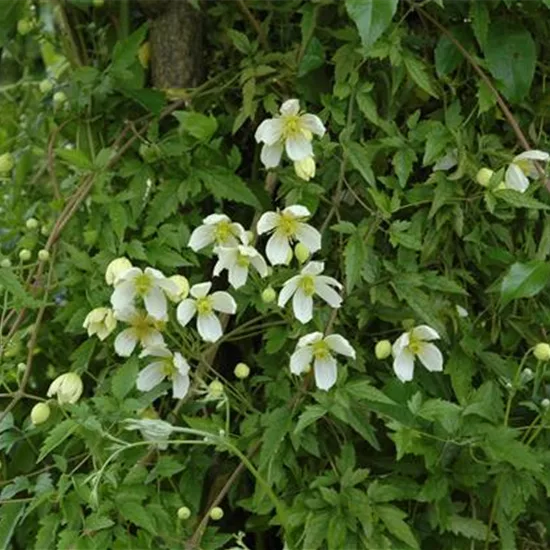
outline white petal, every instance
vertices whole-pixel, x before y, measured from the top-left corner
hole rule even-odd
[[[320,390],[328,390],[335,384],[337,377],[336,361],[331,355],[323,359],[316,359],[314,362],[314,370],[316,385]]]
[[[309,262],[301,271],[301,274],[314,275],[318,275],[323,272],[324,268],[324,262],[315,261],[311,261],[313,262]]]
[[[275,231],[268,241],[266,247],[266,255],[272,265],[286,265],[288,262],[288,258],[292,250],[287,238],[284,234]]]
[[[132,303],[129,307],[114,311],[114,316],[116,320],[119,320],[127,323],[131,323],[137,314],[137,310],[135,308]]]
[[[283,126],[283,121],[279,118],[265,119],[258,127],[255,133],[255,139],[257,143],[262,142],[268,145],[272,145],[280,140],[282,136]]]
[[[262,278],[266,277],[268,273],[268,267],[266,262],[262,256],[258,254],[258,255],[252,257],[250,261],[253,266],[257,271]]]
[[[302,337],[298,340],[297,347],[300,348],[307,346],[311,346],[313,344],[318,342],[323,339],[323,333],[317,331],[308,334]]]
[[[262,214],[257,223],[256,230],[259,235],[270,231],[274,229],[278,226],[281,217],[280,214],[273,212],[266,212]]]
[[[419,350],[417,354],[420,360],[427,369],[432,372],[437,371],[443,371],[443,357],[439,349],[433,344],[426,343],[422,345]]]
[[[186,326],[196,313],[196,302],[191,299],[185,299],[178,305],[176,313],[177,319],[181,326]]]
[[[213,251],[218,254],[218,260],[215,265],[213,269],[213,275],[218,276],[223,270],[228,269],[236,263],[238,252],[238,248],[216,247]]]
[[[285,214],[290,214],[296,218],[307,218],[311,216],[310,211],[305,206],[301,205],[292,205],[285,208],[282,212]]]
[[[403,349],[395,358],[393,364],[393,368],[395,373],[399,379],[403,382],[409,381],[413,379],[414,365],[414,355],[407,350],[408,349]]]
[[[283,142],[279,141],[271,145],[264,144],[261,150],[260,159],[265,168],[269,169],[277,167],[279,165],[284,148]]]
[[[550,154],[546,152],[538,150],[530,150],[522,153],[513,158],[513,162],[524,160],[529,160],[548,161],[550,157]]]
[[[165,377],[163,373],[163,362],[153,362],[138,373],[137,384],[137,389],[144,392],[149,391],[162,382]]]
[[[237,265],[230,270],[229,271],[229,275],[228,279],[231,286],[236,289],[240,288],[245,285],[247,280],[248,274],[248,268],[243,266]]]
[[[181,375],[187,375],[189,372],[190,368],[188,363],[187,362],[179,352],[175,352],[173,357],[174,363],[178,371]]]
[[[298,320],[303,324],[307,323],[312,319],[313,315],[313,302],[312,297],[305,294],[301,288],[298,288],[296,292],[294,293],[292,305],[293,305],[293,311],[296,318]]]
[[[206,315],[199,315],[197,318],[197,329],[202,339],[207,342],[215,342],[221,337],[223,333],[220,321],[213,313]]]
[[[300,126],[321,137],[325,134],[325,128],[321,120],[318,116],[311,114],[305,114],[300,117]]]
[[[121,273],[120,274],[118,278],[121,282],[123,280],[127,281],[130,281],[134,279],[143,273],[141,269],[136,267],[130,267],[130,268],[126,270]]]
[[[145,333],[142,337],[141,343],[143,347],[164,347],[164,340],[162,335],[157,329],[151,329]]]
[[[505,176],[505,180],[506,188],[510,189],[515,190],[521,193],[525,192],[529,186],[529,181],[527,177],[523,172],[518,166],[514,164],[510,164],[506,171]]]
[[[327,285],[317,280],[315,282],[315,293],[320,297],[333,308],[337,309],[341,306],[342,302],[341,296],[333,289]]]
[[[229,293],[221,291],[216,291],[211,296],[213,309],[220,312],[228,314],[235,314],[237,309],[237,305],[234,299]]]
[[[410,336],[408,332],[402,334],[394,343],[392,347],[392,353],[394,358],[401,354],[404,349],[408,346],[410,340]]]
[[[144,297],[144,301],[145,307],[147,311],[150,315],[156,319],[162,319],[166,318],[167,314],[167,300],[165,295],[159,287],[155,286],[150,289],[148,293]]]
[[[149,356],[168,358],[172,356],[172,354],[167,348],[160,346],[151,346],[144,348],[138,357],[143,358]]]
[[[193,285],[190,290],[190,294],[195,298],[205,297],[210,291],[212,284],[211,282],[206,282]]]
[[[188,246],[195,252],[204,248],[214,242],[214,227],[211,225],[201,225],[195,229],[192,233],[188,243]]]
[[[296,236],[297,240],[305,246],[309,251],[311,253],[315,252],[321,248],[321,235],[316,229],[309,225],[305,223],[299,223],[296,232]]]
[[[172,388],[173,397],[177,399],[182,399],[187,393],[189,389],[190,383],[189,377],[187,375],[183,375],[176,373],[173,377],[173,390]]]
[[[221,222],[231,222],[231,220],[227,215],[223,214],[214,213],[209,215],[203,219],[203,224],[212,225],[216,225]]]
[[[285,146],[286,151],[289,158],[294,161],[298,161],[313,155],[313,151],[311,143],[304,135],[300,134],[299,135],[293,136],[286,139]]]
[[[115,338],[114,345],[115,350],[117,354],[123,357],[127,357],[131,355],[137,343],[137,337],[133,329],[129,328],[124,330]]]
[[[324,341],[329,347],[329,348],[337,353],[353,358],[355,358],[356,354],[354,348],[350,345],[349,341],[340,335],[336,334],[332,334],[325,337]]]
[[[284,307],[288,301],[296,291],[298,287],[299,280],[300,280],[299,276],[295,276],[290,279],[286,281],[281,290],[279,294],[278,301],[278,307]]]
[[[323,275],[317,275],[316,280],[321,284],[326,285],[333,286],[342,291],[343,287],[344,286],[335,279],[331,277]]]
[[[440,339],[440,337],[437,331],[427,325],[420,325],[416,327],[411,331],[413,337],[420,340],[429,341],[433,340]]]
[[[118,284],[112,294],[110,300],[113,307],[116,311],[121,311],[133,307],[133,301],[136,293],[134,285],[132,281],[125,281]]]
[[[313,356],[311,348],[305,347],[296,350],[291,356],[290,361],[290,370],[294,375],[299,375],[306,371],[308,366],[311,362]]]
[[[300,104],[298,99],[288,99],[281,105],[280,110],[281,115],[298,115],[300,108]]]

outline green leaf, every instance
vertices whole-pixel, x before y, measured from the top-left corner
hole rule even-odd
[[[398,0],[345,0],[346,9],[350,17],[354,22],[358,29],[362,44],[364,48],[370,48],[382,34],[390,24],[397,8]]]
[[[455,71],[464,60],[464,56],[451,39],[447,35],[442,35],[439,40],[435,50],[435,65],[438,76],[445,76]],[[468,50],[473,49],[473,39],[468,28],[461,26],[457,26],[449,29],[451,33],[458,42]]]
[[[237,50],[244,54],[248,54],[252,52],[251,44],[247,36],[240,32],[233,29],[228,29],[227,32],[233,44]]]
[[[260,467],[265,467],[274,457],[284,438],[289,432],[293,424],[291,415],[286,405],[282,407],[265,414],[262,419],[262,424],[265,428],[262,439],[262,446],[260,454]]]
[[[507,99],[512,102],[520,102],[529,91],[535,73],[536,57],[536,46],[530,33],[515,20],[501,19],[490,23],[488,35],[484,50],[489,70],[500,86]]]
[[[78,427],[78,423],[71,419],[67,419],[54,426],[48,435],[41,446],[40,453],[36,461],[38,463],[42,461],[45,457],[75,432]]]
[[[417,158],[415,151],[412,148],[408,147],[407,148],[399,149],[393,156],[392,162],[401,187],[404,188],[412,172],[413,165]]]
[[[455,534],[474,540],[485,541],[487,536],[487,526],[481,521],[477,519],[464,517],[456,515],[454,515],[449,518],[447,531],[450,531]]]
[[[16,528],[25,510],[25,503],[20,503],[16,502],[14,503],[5,504],[0,507],[0,550],[6,550],[13,547],[10,542]]]
[[[346,293],[350,294],[353,289],[361,280],[361,273],[366,256],[366,248],[364,240],[361,234],[357,231],[348,241],[344,250],[346,281]]]
[[[50,514],[42,517],[39,521],[40,527],[38,530],[35,541],[34,549],[49,548],[53,548],[54,546],[56,532],[60,522],[60,517],[54,514]]]
[[[344,146],[347,159],[348,159],[353,167],[360,173],[367,183],[374,186],[375,184],[375,177],[371,167],[371,164],[369,156],[365,148],[357,142],[349,142]]]
[[[10,268],[0,268],[0,290],[5,290],[12,296],[16,304],[16,305],[27,308],[38,308],[42,303],[28,294],[16,276]]]
[[[433,97],[438,98],[439,95],[435,87],[435,83],[432,77],[428,72],[428,68],[424,61],[410,54],[408,54],[403,56],[403,58],[407,72],[416,85]]]
[[[65,148],[61,149],[56,149],[56,156],[60,158],[70,165],[81,170],[85,170],[86,171],[94,169],[94,164],[89,158],[82,150],[78,149],[68,149]]]
[[[527,263],[514,263],[503,278],[501,286],[501,293],[502,307],[506,306],[510,302],[517,299],[535,296],[544,289],[550,277],[550,263],[537,260],[534,260]]]
[[[304,76],[310,72],[322,66],[325,61],[325,54],[321,42],[314,36],[310,41],[306,49],[298,68],[298,77]]]
[[[200,169],[195,172],[208,190],[218,199],[226,199],[258,208],[262,207],[254,194],[243,180],[232,172],[225,168],[217,167],[213,167],[207,171]]]
[[[294,434],[298,434],[310,425],[314,423],[321,418],[326,415],[327,411],[323,406],[319,405],[311,405],[306,407],[304,411],[300,416],[294,430]]]
[[[376,511],[386,528],[392,535],[415,549],[421,549],[411,529],[404,520],[407,516],[407,514],[395,506],[387,505],[377,506]]]
[[[547,205],[530,196],[524,194],[514,190],[499,190],[494,193],[495,197],[503,200],[514,207],[519,208],[525,208],[546,210],[550,209],[550,206]]]
[[[137,357],[130,357],[124,364],[116,370],[111,382],[111,386],[113,394],[117,399],[122,400],[131,390],[134,386],[138,375],[139,363]]]
[[[177,118],[183,131],[191,135],[200,141],[209,141],[215,133],[218,127],[218,123],[215,117],[202,114],[197,112],[185,111],[176,111],[172,115]]]
[[[156,533],[156,527],[151,515],[149,513],[142,505],[135,501],[129,500],[121,501],[120,499],[117,503],[119,511],[123,518],[132,523],[154,534]]]

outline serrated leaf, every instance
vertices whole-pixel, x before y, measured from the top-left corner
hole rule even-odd
[[[15,502],[13,503],[5,504],[0,507],[0,550],[6,550],[12,547],[10,542],[16,528],[25,510],[25,503]]]
[[[376,506],[376,512],[384,524],[389,533],[398,539],[404,542],[415,549],[421,549],[411,529],[404,520],[407,516],[407,514],[395,506],[388,505]]]
[[[41,462],[44,458],[62,443],[74,433],[78,427],[78,425],[73,419],[66,419],[53,427],[44,441],[40,449],[40,453],[36,461],[37,463]]]
[[[151,516],[148,512],[146,508],[137,502],[130,500],[124,501],[118,500],[118,509],[123,518],[131,523],[148,531],[154,535],[156,532],[156,526]]]
[[[406,70],[410,77],[417,86],[433,97],[438,98],[439,95],[435,87],[434,80],[428,72],[428,69],[425,63],[420,59],[409,54],[403,56]]]
[[[527,263],[514,263],[509,269],[502,281],[501,288],[501,293],[502,307],[506,306],[510,302],[517,299],[535,296],[543,290],[549,281],[550,275],[550,263],[537,260],[534,260]]]
[[[262,446],[260,454],[260,467],[265,467],[275,455],[284,438],[290,431],[292,424],[292,417],[287,406],[284,406],[265,414],[262,419],[262,424],[265,428],[262,439]]]
[[[314,423],[321,418],[326,415],[327,411],[323,406],[319,405],[311,405],[306,407],[304,411],[300,416],[294,430],[294,434],[298,434],[310,425]]]
[[[86,170],[84,171],[92,170],[94,167],[93,163],[87,155],[82,151],[78,149],[68,149],[65,148],[56,150],[56,156],[58,157],[70,165],[81,170]]]
[[[40,525],[36,536],[34,548],[38,550],[39,549],[53,548],[56,532],[60,522],[60,517],[54,514],[44,515],[39,521]]]
[[[487,526],[481,521],[477,519],[464,517],[456,515],[452,515],[448,520],[448,527],[446,530],[458,535],[474,540],[485,541],[487,537]]]
[[[546,210],[550,209],[550,206],[547,205],[530,196],[524,194],[514,190],[508,189],[510,190],[501,190],[495,191],[494,195],[497,199],[501,199],[513,206],[517,208],[525,208]]]
[[[179,121],[181,130],[191,135],[200,141],[209,141],[215,133],[218,127],[218,123],[215,117],[205,115],[201,113],[189,111],[176,111],[172,114]]]
[[[244,54],[248,54],[252,52],[251,44],[248,38],[245,34],[240,32],[233,29],[228,29],[227,32],[233,44],[237,50]]]
[[[345,247],[344,253],[345,261],[346,287],[346,293],[350,294],[353,289],[361,280],[361,274],[366,255],[366,246],[361,234],[357,232],[349,239]]]
[[[346,156],[352,166],[360,173],[367,183],[371,185],[375,185],[375,177],[371,167],[369,156],[365,148],[357,142],[351,142],[344,145]]]
[[[21,307],[32,308],[38,308],[42,303],[29,295],[19,280],[10,268],[0,268],[0,288],[8,292],[13,298],[16,304]]]
[[[123,400],[135,385],[137,378],[139,367],[139,362],[136,356],[129,358],[122,366],[117,369],[111,381],[111,387],[113,395],[119,400]]]
[[[251,206],[255,208],[261,208],[259,201],[247,185],[241,178],[225,168],[214,167],[208,171],[200,169],[196,171],[196,174],[203,183],[206,188],[218,199],[226,199]]]
[[[390,24],[397,8],[398,0],[345,0],[347,12],[356,25],[364,48],[370,48],[382,34]]]

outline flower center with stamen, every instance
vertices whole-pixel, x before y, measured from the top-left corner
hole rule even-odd
[[[326,359],[330,354],[330,349],[323,339],[320,341],[315,343],[312,347],[313,356],[317,359],[320,360]]]
[[[201,297],[196,300],[196,306],[198,315],[202,316],[211,314],[213,309],[212,305],[212,301],[211,297],[207,296],[205,297]]]
[[[153,281],[151,277],[144,273],[139,275],[134,279],[134,283],[136,291],[138,295],[143,296],[149,292],[153,285]]]
[[[416,355],[417,354],[421,351],[423,343],[423,341],[418,339],[411,336],[410,337],[410,338],[408,346],[407,346],[410,352]]]
[[[163,375],[168,378],[172,378],[176,372],[176,370],[177,370],[175,366],[172,358],[166,358],[163,362],[162,371]]]
[[[236,262],[239,267],[243,267],[246,268],[249,266],[250,262],[250,258],[247,256],[239,253],[237,257],[237,261]]]
[[[223,220],[216,224],[214,232],[214,237],[218,245],[219,244],[225,244],[229,238],[233,236],[233,232],[231,227],[231,223],[227,220]]]
[[[520,160],[514,161],[514,164],[519,167],[522,172],[526,175],[529,175],[531,171],[531,161],[530,161],[526,159],[524,159]]]
[[[284,139],[295,137],[297,135],[301,132],[300,117],[297,115],[287,115],[283,117],[283,129],[282,134]]]
[[[311,275],[302,275],[300,282],[300,286],[306,296],[312,296],[315,292],[315,278]]]
[[[279,231],[283,233],[287,237],[291,237],[295,235],[298,225],[298,221],[292,216],[285,213],[281,214],[278,226]]]
[[[131,325],[134,332],[138,340],[143,343],[143,342],[150,334],[153,329],[149,316],[145,314],[137,313],[131,321]]]

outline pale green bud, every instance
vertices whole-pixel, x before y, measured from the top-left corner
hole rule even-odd
[[[273,302],[276,298],[276,293],[274,289],[270,286],[266,288],[262,291],[261,297],[263,302],[265,303],[269,303]]]
[[[541,406],[546,409],[550,407],[550,400],[548,398],[544,398],[541,402]]]
[[[65,103],[66,103],[67,99],[67,97],[65,93],[61,91],[59,91],[53,94],[53,102],[55,106],[60,106]]]
[[[167,296],[172,302],[177,303],[188,297],[189,291],[190,286],[187,278],[181,275],[174,275],[170,277],[169,276],[169,280],[175,283],[178,289],[178,290],[175,294],[165,290]]]
[[[305,263],[308,259],[310,255],[309,251],[305,245],[301,243],[299,243],[295,246],[294,250],[294,254],[297,259],[300,263]]]
[[[41,249],[38,253],[38,257],[40,261],[48,261],[50,257],[50,255],[49,251],[45,249]]]
[[[494,171],[486,167],[484,167],[480,169],[476,175],[476,182],[480,185],[486,187],[489,183],[490,180],[494,174]]]
[[[224,514],[224,512],[222,508],[218,507],[215,507],[210,510],[210,518],[215,521],[217,521],[223,518]]]
[[[19,253],[19,257],[21,261],[25,262],[30,260],[31,258],[31,251],[27,249],[22,249]]]
[[[546,343],[538,343],[535,347],[533,352],[536,358],[541,361],[546,361],[550,360],[550,345]]]
[[[26,222],[25,224],[27,229],[32,230],[36,229],[38,227],[39,223],[35,218],[29,218]]]
[[[21,362],[17,364],[17,369],[19,373],[24,373],[26,369],[26,364],[22,362]]]
[[[390,340],[382,340],[376,343],[375,350],[375,355],[377,359],[381,360],[385,359],[391,355],[392,351],[392,346]]]
[[[0,267],[4,268],[8,268],[11,267],[12,264],[10,259],[8,258],[3,258],[0,263]]]
[[[209,396],[214,399],[220,399],[223,395],[224,391],[224,387],[222,383],[218,380],[214,380],[209,384],[208,389]]]
[[[59,376],[53,381],[48,390],[47,396],[50,397],[57,395],[58,402],[62,405],[68,403],[72,404],[76,403],[82,394],[83,390],[83,384],[80,376],[73,372],[69,372]]]
[[[49,93],[52,89],[53,87],[53,83],[48,79],[43,79],[39,84],[39,89],[41,93],[45,94]]]
[[[314,159],[311,156],[299,161],[295,161],[294,164],[295,172],[298,177],[306,181],[308,181],[315,176],[316,167]]]
[[[177,516],[179,520],[187,520],[191,515],[191,510],[186,506],[182,506],[184,507],[180,507],[177,511]]]
[[[38,403],[32,408],[30,416],[31,417],[31,421],[34,425],[38,425],[43,423],[47,421],[50,415],[50,408],[47,403]]]
[[[248,377],[250,373],[250,368],[246,364],[241,362],[237,364],[234,370],[234,373],[236,377],[240,379],[244,379]]]
[[[110,262],[106,269],[105,278],[107,285],[116,285],[119,281],[121,275],[126,271],[132,267],[131,261],[124,257],[120,257],[122,258],[117,258]]]
[[[29,33],[32,29],[33,26],[31,22],[27,19],[22,19],[18,21],[17,26],[17,31],[20,35],[24,36]]]
[[[11,171],[14,165],[14,158],[12,154],[8,152],[9,153],[3,153],[0,157],[0,173],[3,174],[7,173]]]

